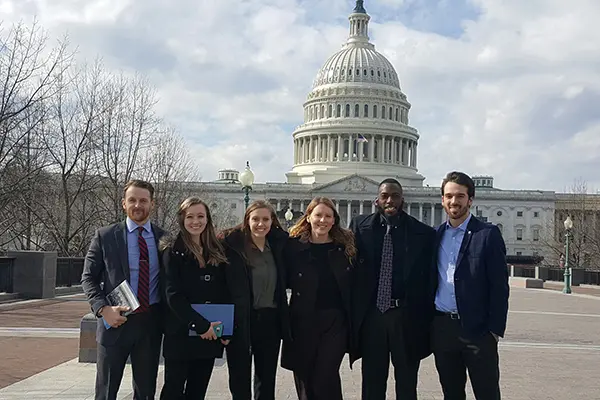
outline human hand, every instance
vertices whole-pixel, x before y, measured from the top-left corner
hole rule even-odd
[[[230,340],[226,339],[221,339],[221,343],[225,346],[227,346],[230,342]]]
[[[120,313],[122,312],[126,312],[130,310],[130,308],[125,306],[104,306],[101,310],[99,314],[106,322],[109,325],[114,328],[117,328],[126,322],[127,318]]]
[[[217,337],[214,331],[214,326],[219,325],[222,323],[219,321],[215,321],[217,322],[212,322],[208,330],[204,333],[199,336],[203,339],[210,340],[215,340],[218,338]]]

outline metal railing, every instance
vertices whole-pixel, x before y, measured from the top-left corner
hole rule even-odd
[[[13,288],[14,266],[14,258],[8,257],[0,256],[0,293],[4,292],[7,293],[13,293]]]
[[[56,282],[56,287],[69,287],[80,284],[84,261],[84,257],[57,257]]]

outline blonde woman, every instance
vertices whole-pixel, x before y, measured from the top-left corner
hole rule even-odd
[[[217,338],[213,327],[217,322],[211,323],[193,310],[191,304],[210,303],[225,304],[231,302],[225,276],[227,265],[224,249],[216,237],[209,208],[202,200],[192,197],[183,201],[179,208],[178,214],[179,232],[174,239],[161,242],[162,258],[165,276],[165,296],[167,305],[163,351],[165,360],[164,385],[160,399],[204,399],[212,372],[215,358],[222,356],[227,340]],[[195,331],[198,336],[189,336],[189,330]]]
[[[290,322],[293,340],[290,344],[284,343],[282,362],[283,367],[293,371],[298,395],[301,400],[342,400],[342,391],[339,369],[345,353],[350,353],[352,363],[355,358],[350,322],[351,312],[351,283],[353,272],[351,259],[355,256],[356,250],[352,233],[340,226],[340,218],[331,199],[317,196],[308,206],[304,215],[290,231],[290,240],[286,249],[286,254],[288,261],[288,284],[292,292],[290,304]]]

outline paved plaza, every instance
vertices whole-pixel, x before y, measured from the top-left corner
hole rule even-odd
[[[512,288],[510,310],[507,333],[500,346],[501,368],[501,382],[504,400],[553,400],[600,399],[600,334],[600,288],[588,288],[570,296],[562,294],[554,287],[540,290]],[[83,364],[77,362],[79,320],[88,310],[87,303],[78,295],[55,301],[30,302],[0,307],[0,388],[0,400],[27,399],[92,399],[96,364]],[[420,371],[419,399],[443,399],[433,363],[430,357],[424,361]],[[227,367],[222,365],[215,368],[207,398],[217,400],[230,398],[227,387]],[[360,399],[360,363],[355,364],[354,370],[350,370],[345,361],[342,372],[346,399]],[[291,372],[279,369],[277,399],[296,399]],[[120,394],[120,399],[131,399],[131,371],[128,367]],[[392,394],[393,382],[390,378],[389,389]],[[158,384],[162,384],[162,367]],[[468,399],[474,399],[469,391]]]

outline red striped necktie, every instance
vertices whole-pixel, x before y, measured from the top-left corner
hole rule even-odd
[[[146,241],[142,235],[145,227],[138,227],[139,264],[139,274],[137,295],[140,306],[137,312],[140,313],[145,312],[149,310],[149,287],[150,275],[149,258],[148,247]]]

